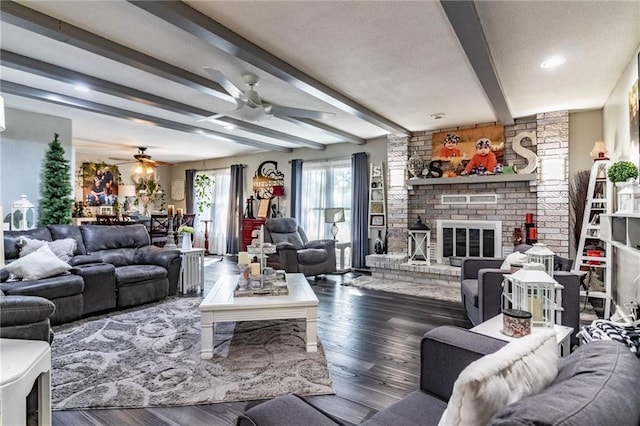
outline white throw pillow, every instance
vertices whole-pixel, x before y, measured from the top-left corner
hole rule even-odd
[[[467,366],[461,373],[456,381],[447,407],[438,426],[476,426],[486,425],[489,421],[500,409],[525,397],[539,392],[547,387],[555,378],[558,372],[558,346],[555,332],[549,329],[526,336],[510,343],[496,352],[485,356]]]
[[[24,280],[35,280],[54,276],[69,270],[71,266],[59,259],[47,245],[47,243],[34,252],[12,262],[5,266],[5,269],[14,274],[15,276]]]
[[[48,241],[32,239],[24,236],[21,240],[20,258],[23,257],[36,251],[45,244],[47,244],[55,255],[62,261],[66,262],[72,258],[77,245],[77,240],[70,238],[60,239],[49,242]]]
[[[527,255],[523,253],[517,252],[515,252],[508,255],[501,266],[500,269],[505,270],[510,270],[512,264],[517,264],[521,265],[525,263],[527,258]]]

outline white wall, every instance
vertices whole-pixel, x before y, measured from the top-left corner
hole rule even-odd
[[[60,141],[65,151],[65,156],[73,165],[73,157],[71,145],[72,131],[72,125],[71,120],[65,118],[9,108],[5,108],[6,130],[0,134],[0,201],[4,208],[5,215],[10,214],[12,203],[20,198],[23,193],[34,204],[38,207],[41,190],[41,178],[44,158],[49,144],[54,138],[54,133],[58,133]]]
[[[628,103],[628,93],[633,83],[638,77],[638,55],[640,51],[640,46],[639,46],[627,65],[621,77],[606,103],[603,110],[604,134],[604,139],[610,153],[610,157],[614,160],[629,160],[637,164],[639,163],[639,147],[637,141],[631,144],[630,137],[630,129]]]
[[[637,143],[631,143],[628,104],[628,93],[633,83],[638,77],[638,55],[640,51],[640,45],[630,60],[624,72],[603,108],[603,119],[604,139],[610,152],[611,160],[619,160],[623,159],[632,161],[637,165],[639,161],[639,148]],[[620,306],[633,300],[640,303],[640,284],[637,279],[640,274],[640,255],[634,255],[625,253],[620,250],[614,249],[613,288],[613,294],[615,303]]]
[[[582,111],[569,114],[569,175],[572,176],[576,173],[582,170],[590,170],[593,163],[593,159],[590,154],[595,142],[603,139],[603,112],[600,108],[599,110]]]

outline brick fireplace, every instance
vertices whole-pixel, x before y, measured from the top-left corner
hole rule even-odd
[[[511,146],[515,137],[519,132],[536,131],[536,145],[526,138],[521,146],[536,152],[539,159],[536,181],[511,181],[458,184],[451,178],[451,183],[409,186],[394,184],[393,180],[388,186],[387,206],[389,230],[389,255],[367,255],[367,265],[371,268],[373,277],[412,281],[425,280],[425,274],[437,274],[428,278],[445,281],[450,285],[458,285],[460,270],[443,263],[432,262],[431,266],[406,265],[408,247],[407,232],[409,225],[415,222],[418,216],[431,228],[432,260],[437,258],[436,248],[438,243],[437,220],[486,221],[499,221],[502,227],[501,232],[502,253],[496,255],[503,256],[513,251],[511,236],[515,227],[522,227],[527,213],[533,213],[538,233],[538,239],[559,255],[569,256],[569,226],[568,167],[562,176],[555,176],[542,181],[540,170],[546,159],[568,158],[568,111],[559,111],[518,119],[514,125],[505,126],[505,162],[515,164],[520,170],[526,166],[527,160],[514,152]],[[464,128],[488,126],[497,123],[486,123],[474,126],[449,128],[414,133],[409,137],[389,136],[387,146],[388,176],[405,175],[407,159],[415,152],[423,159],[431,158],[433,132],[459,130]],[[442,204],[442,196],[466,195],[470,193],[497,196],[497,203]]]

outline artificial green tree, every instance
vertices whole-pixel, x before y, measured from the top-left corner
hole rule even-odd
[[[44,226],[56,224],[71,224],[73,199],[71,197],[72,190],[70,168],[69,162],[64,156],[64,149],[59,140],[59,135],[56,133],[53,141],[51,141],[45,156],[41,198],[40,203],[39,226]]]

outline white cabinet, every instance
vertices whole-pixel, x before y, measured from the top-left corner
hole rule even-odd
[[[602,223],[602,237],[613,246],[640,257],[640,214],[634,213],[616,213],[603,216]]]

